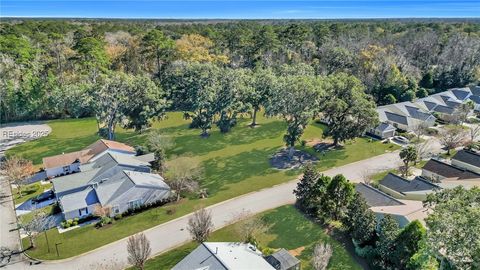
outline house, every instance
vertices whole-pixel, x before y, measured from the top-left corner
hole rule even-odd
[[[446,163],[435,159],[431,159],[422,167],[422,177],[426,178],[434,182],[440,182],[456,180],[480,180],[480,174]]]
[[[409,200],[400,200],[393,197],[382,191],[364,183],[361,183],[356,185],[355,189],[366,201],[371,210],[375,213],[377,220],[381,220],[386,215],[391,215],[398,223],[400,227],[404,227],[409,223],[415,220],[422,221],[427,217],[428,213],[427,209],[423,207],[423,203],[421,201]]]
[[[466,169],[480,174],[480,153],[470,150],[465,149],[457,152],[452,158],[452,165]]]
[[[80,191],[60,197],[59,204],[65,219],[70,219],[84,217],[94,213],[96,207],[108,208],[111,216],[124,213],[128,210],[155,203],[169,198],[171,190],[160,175],[142,172],[128,171],[121,171],[106,181],[96,183]]]
[[[391,125],[396,128],[407,131],[413,131],[416,127],[420,125],[430,127],[434,125],[436,118],[432,114],[425,110],[419,107],[415,104],[409,101],[405,102],[381,106],[377,107],[377,111],[381,124],[385,123]]]
[[[427,97],[416,100],[415,104],[417,104],[420,108],[424,109],[430,113],[434,113],[436,115],[441,119],[448,122],[456,121],[459,113],[458,108],[461,104],[465,103],[471,100],[476,102],[470,98],[474,95],[473,94],[471,89],[466,87],[467,88],[456,88],[452,89],[439,93],[434,94]]]
[[[415,200],[422,201],[426,199],[427,195],[442,188],[438,185],[433,183],[422,177],[418,176],[412,180],[408,180],[400,176],[396,175],[392,173],[388,173],[379,183],[379,189],[384,192],[398,199],[409,200]]]
[[[105,152],[135,155],[136,153],[135,148],[119,142],[101,139],[90,145],[84,149],[77,151],[43,158],[43,166],[48,178],[74,173],[79,171],[79,166],[92,160],[93,160]]]
[[[248,243],[224,242],[205,242],[201,244],[171,269],[176,270],[207,269],[223,270],[221,269],[247,269],[264,270],[287,269],[299,269],[299,261],[294,257],[285,251],[280,251],[269,256],[265,257],[256,247]],[[271,261],[274,265],[270,264]]]
[[[79,166],[80,172],[52,179],[53,189],[56,197],[65,219],[69,219],[91,215],[97,206],[111,209],[111,215],[121,214],[129,209],[167,199],[170,195],[170,188],[164,182],[162,177],[156,174],[150,173],[149,163],[143,160],[145,156],[138,157],[127,154],[106,151],[94,160],[88,163]]]
[[[370,130],[370,133],[375,136],[381,139],[387,139],[395,136],[396,128],[392,125],[386,122],[382,122],[380,125]]]

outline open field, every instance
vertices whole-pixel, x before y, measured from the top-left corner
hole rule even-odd
[[[213,129],[209,138],[200,138],[200,130],[188,128],[189,121],[183,120],[181,112],[169,113],[167,119],[154,124],[153,129],[161,129],[163,133],[174,138],[176,145],[168,154],[172,158],[181,155],[190,155],[202,161],[205,173],[201,186],[208,189],[209,198],[201,200],[192,197],[183,200],[179,203],[149,210],[133,216],[122,219],[112,226],[98,230],[92,226],[88,226],[61,234],[54,230],[47,232],[51,243],[62,242],[59,258],[53,251],[48,254],[44,237],[37,238],[38,248],[28,251],[31,256],[42,259],[60,259],[77,255],[189,213],[198,205],[211,205],[244,194],[291,180],[298,176],[299,171],[283,171],[270,168],[269,157],[284,145],[282,139],[286,126],[281,120],[259,117],[258,121],[260,126],[256,128],[247,127],[251,119],[241,119],[238,124],[230,133],[222,134],[217,129]],[[50,136],[26,143],[10,150],[7,155],[19,155],[32,160],[37,164],[41,162],[42,157],[78,150],[88,145],[98,139],[96,121],[90,117],[86,119],[58,120],[47,122],[53,128]],[[358,137],[354,142],[347,142],[343,148],[322,154],[315,153],[320,159],[318,165],[322,170],[346,164],[397,149],[395,146]],[[118,128],[116,139],[134,146],[142,144],[147,136],[147,132],[140,134]],[[325,126],[314,123],[306,129],[305,139],[321,138]],[[172,215],[165,214],[168,209],[174,210]]]
[[[263,248],[267,247],[274,249],[284,248],[288,250],[292,250],[301,251],[297,258],[301,260],[302,269],[312,269],[310,261],[314,246],[319,242],[325,242],[330,243],[333,247],[333,255],[329,265],[328,269],[349,270],[358,269],[362,269],[360,265],[351,257],[343,245],[325,233],[325,229],[307,219],[298,211],[292,205],[277,208],[263,213],[259,215],[269,227],[267,232],[258,239],[259,246]],[[198,244],[191,242],[154,258],[148,261],[146,265],[146,269],[170,269],[194,249],[196,248]],[[232,224],[213,233],[208,241],[235,242],[241,241],[238,231],[238,225]]]

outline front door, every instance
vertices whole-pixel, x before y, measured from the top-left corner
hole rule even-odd
[[[79,209],[79,215],[81,216],[88,215],[88,208],[81,208],[83,209]]]

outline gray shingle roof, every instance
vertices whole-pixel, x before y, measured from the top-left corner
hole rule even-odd
[[[436,174],[442,176],[446,178],[457,178],[460,180],[480,178],[480,174],[475,173],[440,161],[439,160],[431,159],[423,166],[423,169]]]
[[[383,122],[377,127],[377,131],[378,130],[382,132],[391,130],[395,130],[397,129],[393,126],[387,123]]]
[[[299,264],[300,264],[300,260],[293,256],[286,250],[282,248],[278,251],[266,257],[265,258],[266,261],[276,269],[279,270],[285,270],[290,269],[295,266]]]
[[[431,190],[440,188],[439,186],[424,179],[420,177],[417,177],[410,181],[395,174],[389,173],[378,183],[384,186],[395,191],[402,193],[406,192],[419,191]]]
[[[369,206],[369,207],[384,206],[388,206],[403,205],[403,203],[389,195],[375,188],[370,186],[363,183],[360,183],[355,186],[355,190],[364,198]]]
[[[446,114],[452,114],[456,111],[455,110],[454,108],[442,105],[439,105],[434,108],[435,113],[436,112]]]
[[[385,110],[385,114],[387,118],[387,119],[393,122],[399,123],[404,125],[408,125],[408,120],[406,116],[404,116],[397,114],[386,111]]]
[[[460,150],[454,155],[452,159],[460,161],[471,165],[480,168],[480,154],[476,153],[472,151],[466,150]]]
[[[93,189],[89,187],[81,191],[70,194],[60,197],[60,201],[63,211],[66,212],[74,211],[75,210],[85,208],[89,205],[93,204],[98,203],[98,199]]]
[[[89,182],[96,177],[101,173],[101,168],[95,168],[97,169],[92,169],[88,171],[75,173],[68,175],[60,177],[54,178],[51,181],[53,185],[54,190],[58,193],[88,185]]]
[[[456,98],[460,100],[464,100],[471,94],[469,90],[467,89],[452,89],[451,91],[455,96]]]

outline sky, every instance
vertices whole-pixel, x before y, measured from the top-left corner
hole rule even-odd
[[[473,17],[480,18],[480,0],[380,0],[312,0],[308,1],[270,0],[228,0],[224,1],[184,0],[171,1],[161,0],[71,0],[0,0],[0,17],[63,17],[86,18],[135,18],[180,19],[285,19],[327,19],[350,18],[454,18]]]

